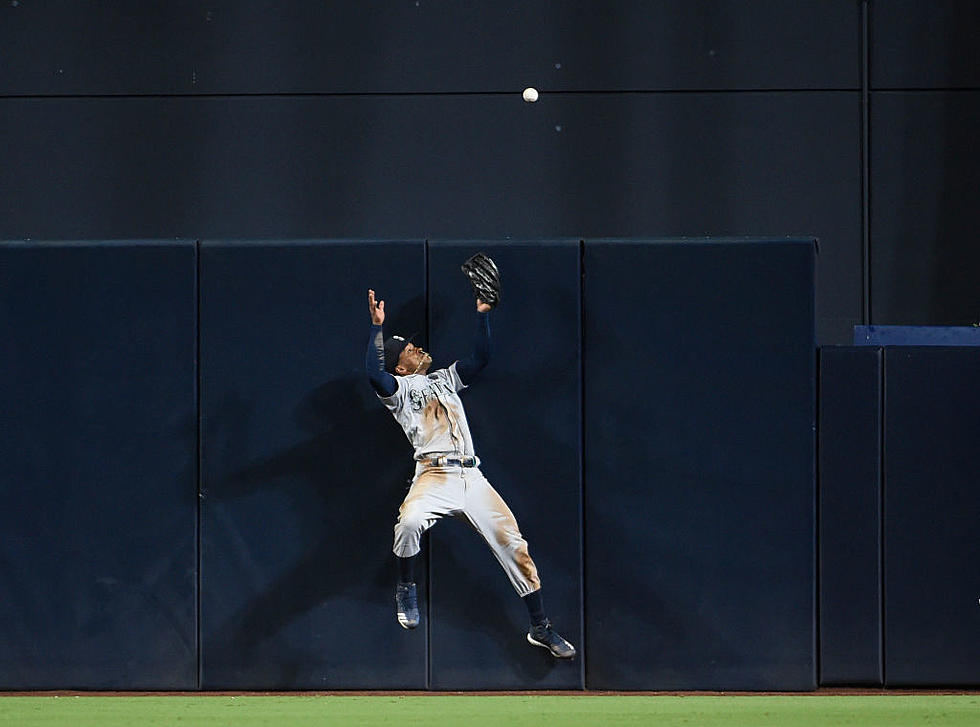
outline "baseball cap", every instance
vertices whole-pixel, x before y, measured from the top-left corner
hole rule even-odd
[[[393,335],[384,342],[385,364],[385,370],[389,373],[394,374],[394,370],[400,356],[405,347],[411,342],[411,338],[407,339],[401,336]]]

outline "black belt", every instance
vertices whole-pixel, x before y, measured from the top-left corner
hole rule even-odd
[[[480,466],[480,462],[479,458],[475,456],[440,456],[421,460],[421,464],[440,467],[443,466],[455,466],[467,468]]]

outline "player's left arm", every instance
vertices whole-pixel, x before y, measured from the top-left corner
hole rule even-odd
[[[490,360],[490,335],[489,312],[493,307],[477,298],[477,329],[474,341],[474,349],[471,356],[456,363],[456,372],[464,385],[470,385]]]
[[[376,301],[374,290],[368,290],[369,311],[372,324],[366,351],[365,368],[368,379],[379,396],[387,398],[393,395],[397,389],[397,380],[389,373],[385,369],[384,337],[382,328],[385,316],[384,307],[384,301]]]

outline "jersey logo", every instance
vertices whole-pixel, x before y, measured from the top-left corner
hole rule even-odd
[[[412,388],[409,393],[409,397],[411,405],[414,410],[419,411],[424,407],[426,400],[431,392],[429,389],[423,390]]]
[[[409,400],[411,405],[414,410],[419,411],[423,408],[428,400],[433,396],[438,396],[439,390],[445,395],[451,395],[455,392],[450,385],[443,381],[435,379],[430,379],[423,387],[418,389],[412,387],[409,391]]]

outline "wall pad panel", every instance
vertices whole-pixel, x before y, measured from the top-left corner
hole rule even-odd
[[[824,347],[820,351],[819,473],[819,543],[820,685],[882,685],[881,616],[881,464],[881,348],[872,347]]]
[[[980,348],[889,347],[885,349],[884,571],[885,678],[887,686],[927,686],[980,685],[980,603],[980,572],[977,568],[977,516],[980,511],[976,453],[980,432]]]
[[[5,414],[0,420],[0,485],[5,499],[0,512],[0,632],[0,686],[9,689],[192,689],[197,687],[196,590],[197,477],[195,243],[175,242],[0,243],[0,386]]]
[[[512,509],[540,574],[545,609],[558,630],[578,648],[581,655],[569,662],[556,661],[546,650],[530,646],[525,639],[528,622],[527,611],[484,542],[467,526],[454,521],[437,523],[431,535],[431,685],[437,689],[542,689],[583,687],[581,550],[580,279],[580,244],[578,240],[529,243],[431,241],[429,251],[431,349],[439,366],[470,355],[476,318],[470,286],[458,265],[480,249],[492,256],[502,273],[502,300],[491,314],[492,358],[486,369],[462,396],[483,473]]]
[[[424,688],[426,684],[426,628],[405,632],[395,621],[393,592],[396,570],[391,550],[392,528],[412,462],[408,443],[367,382],[363,366],[370,324],[366,290],[371,287],[388,302],[387,328],[424,322],[424,247],[422,242],[319,242],[282,243],[203,242],[201,274],[202,457],[201,588],[202,686],[211,689]]]
[[[595,689],[811,689],[815,687],[815,350],[813,330],[814,241],[743,240],[585,241],[584,367],[587,687]]]

